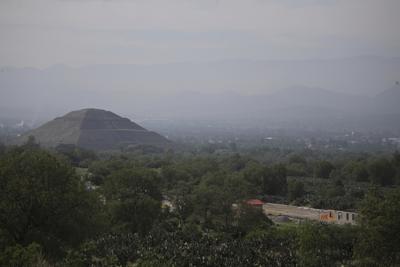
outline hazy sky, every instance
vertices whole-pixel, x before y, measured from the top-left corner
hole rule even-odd
[[[239,58],[254,59],[291,59],[330,58],[363,55],[400,56],[400,0],[394,0],[57,0],[0,0],[0,65],[43,67],[60,63],[75,66],[102,63],[108,64],[121,63],[164,63],[182,61],[197,61]]]

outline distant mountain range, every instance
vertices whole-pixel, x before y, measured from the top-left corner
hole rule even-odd
[[[148,119],[208,121],[232,123],[236,125],[271,127],[304,127],[308,128],[333,130],[350,129],[364,131],[400,131],[400,85],[396,85],[375,97],[360,96],[334,92],[318,88],[294,87],[269,94],[259,95],[246,95],[228,92],[216,94],[187,92],[155,97],[149,97],[140,99],[146,104],[138,113],[128,111],[123,114],[130,118],[135,118],[141,121]],[[30,114],[18,114],[17,123],[22,119],[29,124]],[[0,114],[0,121],[11,112],[7,111]],[[132,109],[138,108],[133,106]]]
[[[21,68],[1,68],[0,73],[0,123],[14,118],[18,123],[22,118],[26,123],[37,124],[72,109],[78,109],[89,106],[113,110],[128,117],[141,120],[150,119],[191,119],[224,120],[246,123],[262,123],[272,125],[313,125],[317,127],[336,126],[378,130],[388,128],[400,128],[398,119],[400,112],[400,85],[394,82],[399,79],[400,67],[400,58],[358,57],[338,60],[281,61],[262,61],[236,60],[196,63],[179,63],[159,65],[97,65],[75,68],[59,65],[45,69]],[[295,84],[302,84],[307,86],[299,86]]]
[[[394,113],[399,114],[400,108],[400,85],[397,81],[396,85],[389,89],[383,92],[376,96],[374,100],[377,108],[379,112],[388,113]]]

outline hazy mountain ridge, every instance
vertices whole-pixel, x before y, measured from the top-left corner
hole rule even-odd
[[[145,97],[133,100],[141,100],[144,105],[140,107],[133,105],[131,110],[126,110],[124,114],[129,117],[141,120],[152,119],[207,121],[224,121],[238,125],[270,127],[310,127],[316,129],[346,129],[369,130],[389,130],[398,129],[400,124],[400,111],[397,104],[400,99],[393,88],[381,95],[370,97],[343,94],[317,88],[293,87],[267,95],[244,95],[228,92],[217,94],[190,92],[180,93],[155,97]],[[32,114],[20,115],[20,118],[31,119]],[[386,97],[390,98],[394,105],[387,105]]]
[[[396,85],[389,89],[377,95],[375,99],[376,104],[379,112],[399,113],[400,107],[400,84],[396,83]]]
[[[245,121],[251,119],[265,119],[288,122],[299,120],[306,124],[314,120],[323,120],[358,121],[350,118],[357,118],[367,123],[369,118],[387,116],[394,118],[393,114],[400,114],[399,102],[400,98],[400,85],[392,86],[400,72],[400,58],[357,57],[339,60],[273,61],[231,60],[195,63],[190,62],[154,65],[96,65],[74,68],[63,65],[56,65],[45,69],[23,68],[2,68],[0,75],[0,102],[1,120],[6,121],[14,114],[17,120],[23,119],[36,123],[62,114],[73,109],[80,109],[88,106],[114,110],[135,119],[204,119]],[[294,86],[294,84],[303,84],[308,86]],[[386,121],[384,118],[375,121]]]

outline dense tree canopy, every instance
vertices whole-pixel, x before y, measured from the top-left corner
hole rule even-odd
[[[157,185],[158,181],[157,174],[152,171],[141,169],[124,169],[114,172],[107,176],[104,185],[104,190],[105,200],[110,212],[112,223],[115,229],[124,231],[137,232],[143,234],[150,230],[154,221],[156,220],[159,214],[161,205],[161,193]]]
[[[266,171],[263,177],[263,192],[267,194],[278,195],[286,195],[287,191],[287,172],[286,167],[282,164],[278,164],[266,169]]]
[[[395,187],[399,184],[400,153],[368,155],[321,155],[313,151],[296,151],[261,147],[247,151],[237,147],[223,154],[218,154],[219,145],[211,146],[212,152],[200,149],[186,153],[142,153],[138,151],[98,154],[73,147],[61,147],[50,151],[42,149],[32,140],[20,147],[6,147],[0,155],[0,266],[40,266],[50,262],[58,266],[289,266],[399,266],[399,192]],[[249,199],[327,209],[336,209],[361,212],[357,226],[344,226],[308,222],[282,216],[266,217],[261,206],[249,206]],[[366,195],[372,185],[377,187]]]
[[[305,194],[305,192],[304,183],[300,181],[293,181],[288,184],[288,197],[290,201],[292,201],[300,198],[304,196]]]
[[[85,186],[75,174],[72,168],[49,153],[35,148],[19,148],[10,151],[0,159],[0,225],[2,237],[8,242],[26,245],[35,242],[44,247],[45,252],[55,255],[60,253],[60,248],[66,246],[73,246],[92,234],[96,230],[93,226],[98,207],[96,196],[86,191]]]
[[[390,161],[384,158],[380,158],[382,159],[373,160],[368,167],[371,181],[375,184],[384,186],[393,185],[395,181],[394,180],[396,173],[396,171],[392,165]]]
[[[368,266],[396,266],[400,265],[400,212],[400,189],[383,196],[377,189],[373,189],[367,196],[363,202],[360,210],[361,214],[360,223],[360,233],[356,247],[356,252],[357,258],[361,265]]]
[[[328,161],[324,160],[316,163],[314,167],[314,177],[323,178],[329,178],[329,177],[331,173],[334,169],[334,167],[332,163]]]
[[[302,266],[312,267],[327,266],[337,266],[340,264],[348,264],[352,259],[352,248],[355,242],[356,237],[354,232],[351,228],[331,225],[315,224],[309,224],[307,223],[300,226],[298,230],[298,249],[299,265]]]

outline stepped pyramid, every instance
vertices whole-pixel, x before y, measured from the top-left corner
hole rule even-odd
[[[61,144],[72,144],[83,148],[95,150],[111,150],[131,145],[144,144],[163,146],[169,143],[167,139],[156,133],[149,131],[126,118],[121,117],[112,112],[98,109],[83,109],[81,110],[73,111],[61,117],[56,118],[46,123],[40,127],[26,133],[19,138],[19,143],[25,142],[29,136],[34,136],[37,142],[46,147],[55,147]]]

